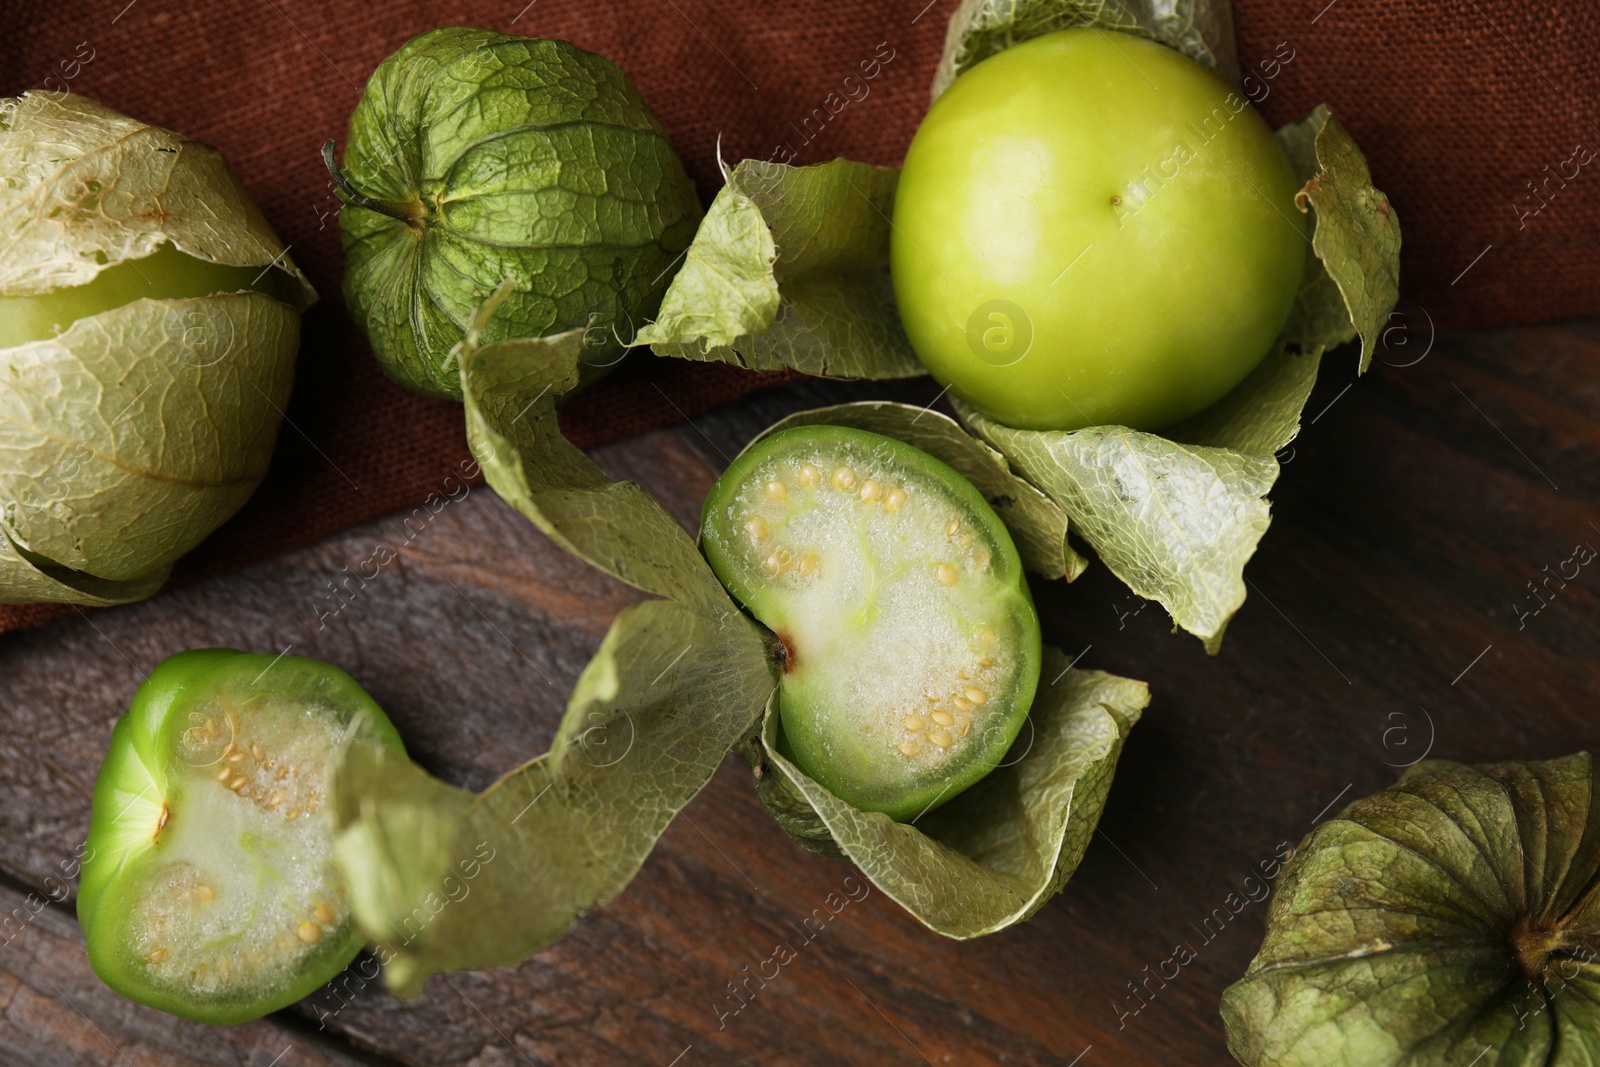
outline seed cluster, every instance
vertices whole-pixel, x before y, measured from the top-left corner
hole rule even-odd
[[[144,886],[129,917],[136,959],[142,960],[153,979],[204,993],[225,994],[234,983],[275,981],[340,930],[348,914],[345,884],[325,855],[329,831],[326,772],[321,756],[336,740],[342,727],[330,717],[297,706],[286,719],[281,708],[221,699],[195,715],[177,739],[175,756],[184,784],[180,808],[158,824],[161,851],[151,854],[157,865],[139,876]]]
[[[970,667],[957,671],[958,684],[948,691],[925,693],[928,709],[909,712],[901,720],[901,737],[896,747],[909,761],[927,753],[936,755],[950,748],[969,734],[981,708],[990,701],[990,691],[998,680],[993,652],[999,639],[993,630],[984,629],[975,638],[972,650],[976,658]]]
[[[818,578],[823,561],[814,549],[799,549],[783,543],[782,530],[787,520],[806,508],[826,501],[809,492],[792,496],[788,479],[802,491],[832,488],[841,497],[853,497],[865,505],[879,507],[886,513],[900,512],[909,499],[906,490],[881,476],[863,476],[849,464],[832,465],[809,462],[765,480],[761,494],[752,494],[742,525],[757,553],[766,553],[760,564],[766,573],[774,577],[791,574],[801,579]],[[932,574],[942,586],[953,586],[960,580],[963,564],[979,572],[987,570],[991,558],[986,548],[974,547],[975,537],[963,529],[959,518],[950,518],[946,528],[953,551],[952,558],[935,563]],[[833,466],[826,474],[823,466]]]
[[[184,733],[184,758],[193,766],[215,767],[214,778],[221,786],[265,809],[279,813],[284,819],[311,818],[322,804],[319,776],[309,774],[298,764],[275,759],[258,740],[246,740],[241,736],[238,718],[232,710],[210,715]]]
[[[260,981],[266,973],[292,968],[306,949],[334,931],[341,918],[341,909],[327,899],[316,899],[303,910],[303,919],[290,931],[280,928],[276,935],[236,937],[241,902],[227,900],[189,863],[176,863],[163,870],[157,890],[145,899],[138,916],[141,929],[137,949],[144,963],[163,979],[181,983],[193,989],[212,991],[226,988],[233,980]],[[347,891],[341,883],[326,895],[342,904]],[[173,941],[183,943],[174,950]]]

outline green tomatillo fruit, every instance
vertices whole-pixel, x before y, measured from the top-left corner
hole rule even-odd
[[[1165,46],[1124,34],[1081,28],[1051,33],[1008,48],[962,74],[932,106],[909,147],[896,196],[891,247],[892,278],[903,323],[916,353],[937,379],[990,417],[1015,428],[1067,430],[1108,423],[1155,431],[1198,413],[1236,386],[1268,353],[1294,305],[1307,249],[1306,223],[1294,200],[1300,184],[1270,130],[1245,99],[1198,64]]]
[[[484,342],[590,328],[597,359],[613,361],[634,330],[655,314],[674,262],[691,241],[701,212],[694,189],[665,133],[628,77],[610,61],[563,41],[529,39],[483,29],[447,27],[417,36],[378,66],[352,116],[342,175],[324,150],[342,200],[340,227],[347,260],[343,294],[387,373],[406,387],[431,396],[461,398],[459,370],[451,357],[479,304],[507,278],[516,289],[485,330]]]
[[[84,284],[32,294],[0,294],[0,348],[57,338],[77,321],[142,300],[184,300],[220,293],[256,292],[288,302],[292,297],[277,270],[229,266],[200,259],[179,250],[173,244],[163,244],[144,259],[123,261],[107,267]]]
[[[332,772],[345,742],[363,736],[403,754],[399,737],[379,706],[343,671],[315,660],[205,648],[173,655],[152,671],[117,724],[95,788],[87,854],[81,873],[78,912],[93,969],[109,986],[131,999],[197,1021],[226,1024],[246,1021],[291,1004],[333,978],[361,947],[350,920],[349,888],[333,860]]]
[[[1041,633],[1017,551],[1004,525],[973,485],[944,463],[898,440],[851,427],[815,425],[782,430],[755,443],[731,464],[704,502],[701,548],[724,586],[782,641],[787,656],[777,696],[784,745],[794,762],[818,783],[855,807],[907,820],[955,796],[995,768],[1005,755],[1028,713],[1040,673]]]
[[[149,595],[162,585],[173,563],[239,509],[265,474],[292,383],[302,310],[315,301],[315,293],[217,150],[68,93],[32,92],[0,102],[0,602],[120,603]]]

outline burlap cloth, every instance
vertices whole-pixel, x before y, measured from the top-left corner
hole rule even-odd
[[[175,583],[233,569],[423,499],[466,459],[460,407],[410,395],[384,379],[339,301],[340,253],[333,199],[317,153],[327,136],[343,140],[347,118],[375,64],[417,32],[455,22],[566,39],[610,57],[632,76],[667,129],[707,203],[717,190],[716,148],[730,161],[753,155],[808,164],[837,156],[896,165],[922,113],[954,0],[789,0],[508,0],[504,3],[123,0],[13,0],[0,10],[0,95],[61,86],[221,148],[324,298],[305,320],[296,391],[270,476],[244,511],[180,564]],[[1526,6],[1516,0],[1464,0],[1428,5],[1377,0],[1240,0],[1235,13],[1241,64],[1257,78],[1251,94],[1274,126],[1327,101],[1356,137],[1404,223],[1403,291],[1414,329],[1523,322],[1600,310],[1600,161],[1580,163],[1600,141],[1600,10],[1590,3]],[[572,439],[588,447],[671,423],[783,378],[639,355],[623,371],[568,406],[561,421]],[[73,609],[0,607],[0,631],[37,624]]]

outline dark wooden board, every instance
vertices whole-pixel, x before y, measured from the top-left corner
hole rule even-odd
[[[1068,889],[1026,926],[967,944],[937,938],[877,893],[850,905],[807,942],[793,928],[852,877],[853,868],[807,855],[773,827],[733,758],[671,828],[628,892],[582,919],[567,939],[515,969],[436,978],[421,998],[403,1003],[357,980],[247,1029],[210,1032],[128,1004],[94,982],[67,906],[52,905],[0,954],[0,1062],[262,1065],[289,1043],[282,1065],[362,1061],[455,1067],[524,1064],[1117,1064],[1121,1067],[1228,1062],[1216,1003],[1257,947],[1264,907],[1247,899],[1258,867],[1347,800],[1382,787],[1424,753],[1466,760],[1549,757],[1600,744],[1600,573],[1582,572],[1535,615],[1529,588],[1584,540],[1600,547],[1600,324],[1583,322],[1444,337],[1391,335],[1384,364],[1356,382],[1349,351],[1330,358],[1274,495],[1274,523],[1247,572],[1251,593],[1215,659],[1095,566],[1077,582],[1035,584],[1048,638],[1089,665],[1148,680],[1155,699],[1124,753],[1100,832]],[[351,671],[391,713],[413,752],[434,774],[477,788],[546,746],[571,685],[617,611],[637,594],[574,563],[485,488],[406,531],[399,515],[230,577],[0,641],[0,874],[12,899],[37,890],[83,838],[93,776],[113,722],[144,673],[170,652],[206,643],[327,658]],[[785,412],[857,395],[933,398],[925,382],[887,388],[812,384],[773,392],[596,454],[612,472],[641,480],[689,527],[718,468],[757,430]],[[383,542],[400,554],[332,616],[330,590]],[[798,954],[734,1016],[728,986],[743,984],[781,941]],[[1181,944],[1196,955],[1173,979],[1153,977]]]

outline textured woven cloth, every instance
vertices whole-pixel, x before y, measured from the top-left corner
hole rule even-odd
[[[232,569],[418,501],[441,486],[466,457],[460,406],[414,397],[384,379],[339,301],[340,254],[333,198],[317,152],[330,135],[343,142],[347,118],[374,66],[413,34],[461,22],[535,36],[561,37],[608,56],[631,75],[668,131],[708,204],[718,186],[716,154],[810,164],[837,156],[896,165],[922,113],[954,0],[821,0],[781,3],[746,0],[548,0],[466,3],[246,0],[182,3],[171,0],[13,0],[0,10],[0,94],[67,87],[151,123],[173,128],[222,150],[324,298],[306,317],[295,394],[271,473],[247,508],[179,566],[175,582]],[[1481,0],[1437,5],[1345,0],[1240,0],[1234,16],[1250,94],[1275,126],[1327,101],[1362,146],[1404,225],[1403,309],[1437,327],[1521,322],[1600,311],[1600,171],[1591,149],[1600,134],[1587,115],[1600,97],[1600,10],[1590,4],[1525,6],[1515,0]],[[586,447],[670,423],[784,378],[641,356],[564,411],[563,426]],[[0,632],[60,616],[61,608],[0,609]]]

